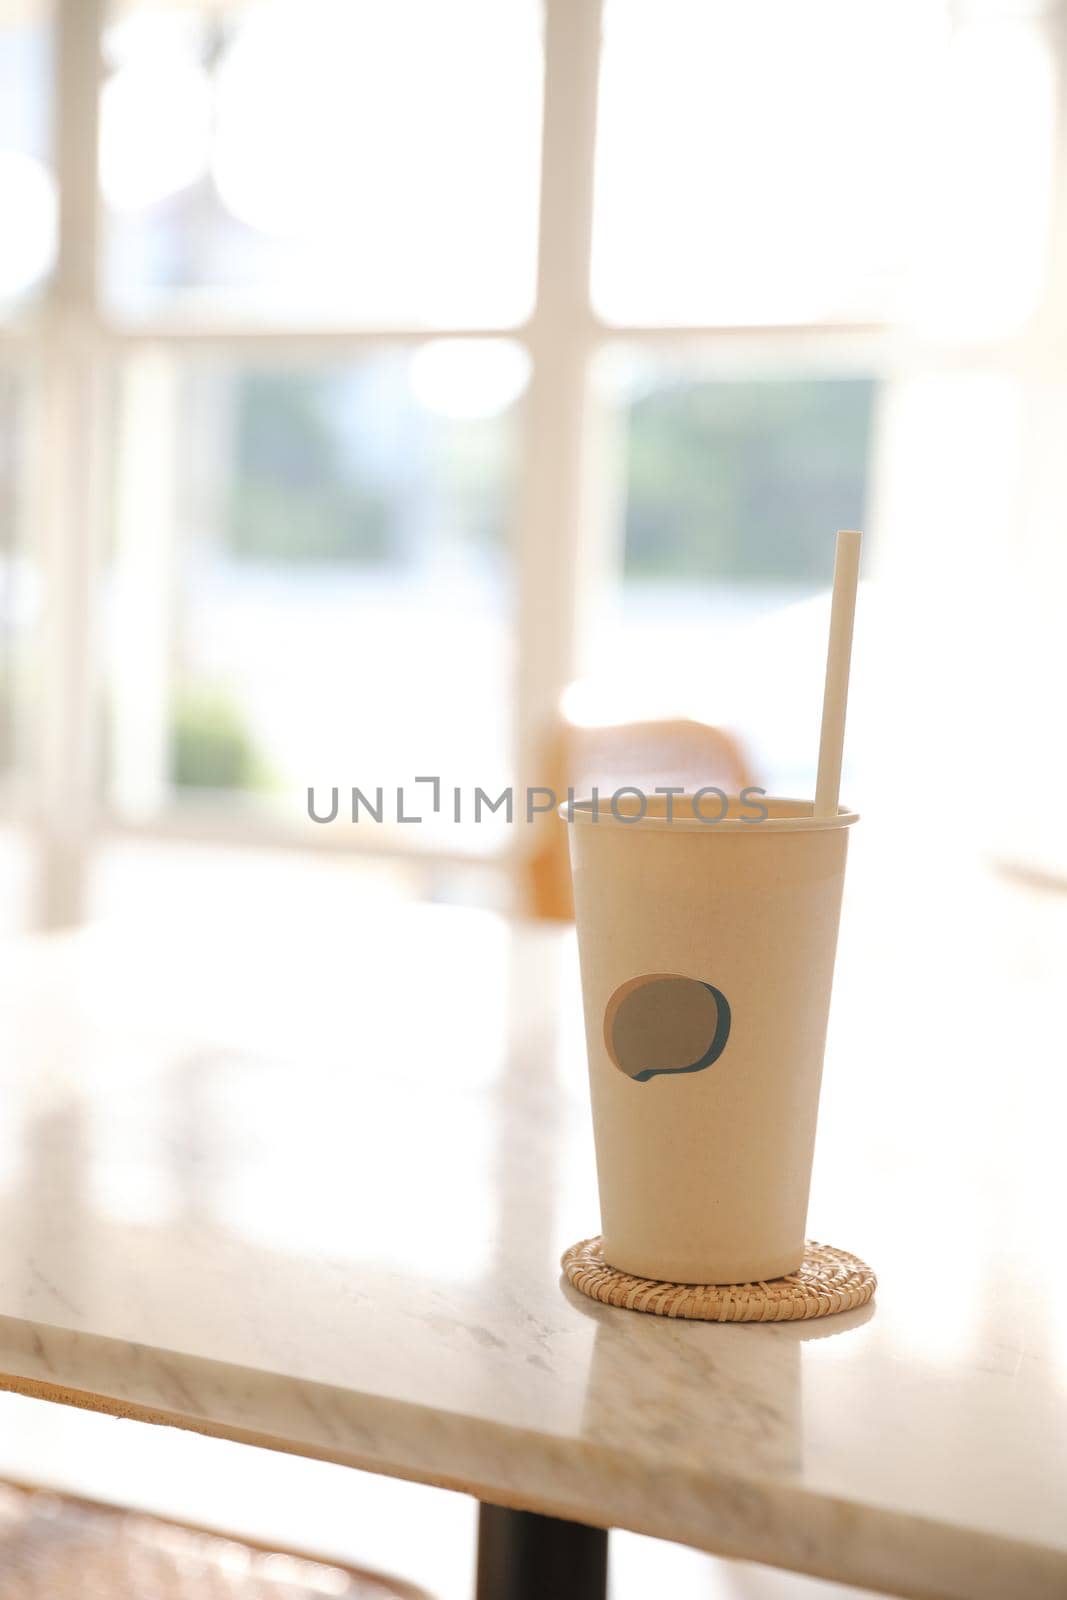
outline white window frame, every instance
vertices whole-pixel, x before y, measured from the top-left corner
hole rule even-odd
[[[161,346],[218,350],[234,356],[311,356],[444,338],[503,338],[520,343],[531,357],[531,379],[522,410],[521,458],[514,513],[518,595],[516,772],[519,783],[535,782],[539,741],[577,667],[588,608],[612,556],[604,487],[608,477],[603,428],[589,374],[600,351],[618,341],[702,347],[805,365],[881,363],[887,356],[886,329],[872,325],[738,327],[609,325],[596,316],[589,294],[602,0],[546,0],[543,124],[536,309],[520,327],[416,328],[186,326],[162,322],[120,326],[102,310],[97,281],[99,203],[96,161],[104,0],[56,0],[55,159],[60,199],[58,261],[38,319],[30,331],[0,333],[0,352],[28,351],[36,369],[31,516],[46,601],[35,671],[40,687],[26,817],[35,835],[39,870],[34,921],[49,928],[74,923],[85,914],[87,868],[97,841],[130,831],[224,842],[336,848],[336,830],[311,830],[297,838],[245,821],[173,809],[141,827],[109,813],[96,767],[101,669],[96,621],[103,480],[114,458],[110,408],[104,404],[103,384],[120,356]],[[343,848],[382,848],[372,830],[349,830]],[[425,857],[419,860],[462,860],[444,850]]]

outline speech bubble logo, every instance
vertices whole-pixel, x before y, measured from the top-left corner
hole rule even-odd
[[[647,974],[630,979],[614,992],[605,1010],[604,1034],[607,1051],[614,1065],[632,1081],[644,1083],[658,1075],[671,1075],[702,1071],[720,1058],[728,1040],[732,1017],[729,1005],[721,991],[706,982],[673,974]]]

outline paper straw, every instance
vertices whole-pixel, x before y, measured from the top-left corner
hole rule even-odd
[[[814,812],[815,817],[832,817],[838,810],[853,628],[858,581],[861,534],[857,531],[839,531],[837,535],[830,625]]]

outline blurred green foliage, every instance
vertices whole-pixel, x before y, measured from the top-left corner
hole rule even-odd
[[[499,416],[484,418],[442,418],[436,420],[427,462],[435,500],[435,510],[441,526],[471,551],[489,552],[505,550],[509,542],[511,501],[509,490],[515,472],[514,429],[502,425]]]
[[[825,578],[828,531],[863,522],[876,382],[868,377],[730,380],[654,369],[626,406],[625,557],[628,577],[779,582]],[[383,563],[410,555],[427,533],[485,551],[506,543],[510,510],[504,487],[512,477],[511,434],[495,419],[407,419],[406,468],[398,480],[392,441],[376,467],[373,385],[356,394],[328,373],[277,370],[244,372],[237,381],[235,456],[230,482],[226,542],[233,555],[266,561]]]
[[[308,561],[349,560],[378,563],[390,555],[387,502],[380,488],[357,477],[341,446],[331,412],[333,388],[321,375],[273,371],[244,373],[239,380],[236,409],[236,452],[227,517],[227,545],[234,555],[259,560]]]
[[[734,381],[682,380],[657,384],[632,401],[629,413],[625,554],[627,574],[634,577],[788,581],[807,578],[827,579],[827,542],[836,528],[863,525],[875,382],[865,378]]]
[[[179,788],[238,790],[265,790],[272,787],[271,775],[262,760],[245,718],[235,700],[220,688],[199,687],[179,689],[173,708],[171,731],[171,782]]]

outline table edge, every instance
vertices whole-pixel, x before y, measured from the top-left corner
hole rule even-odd
[[[650,1468],[615,1447],[580,1441],[295,1377],[10,1317],[0,1317],[0,1390],[152,1424],[173,1427],[473,1495],[483,1501],[602,1526],[624,1528],[736,1559],[745,1559],[915,1600],[1050,1600],[1067,1594],[1067,1550],[866,1505],[815,1490],[707,1468]]]

